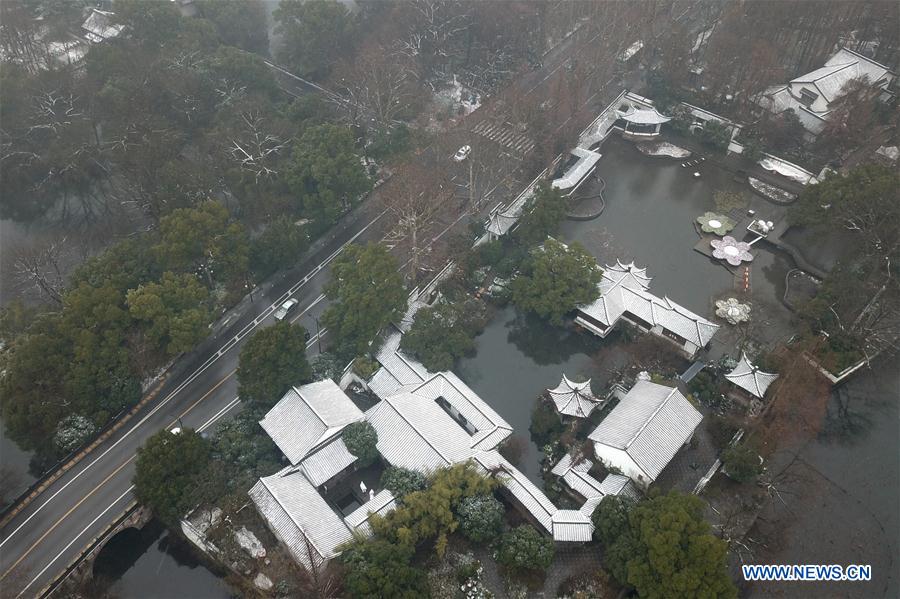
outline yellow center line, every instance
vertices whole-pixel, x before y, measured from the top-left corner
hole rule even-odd
[[[0,582],[7,577],[35,548],[81,505],[120,471],[137,456],[133,455],[121,464],[110,474],[56,521],[41,537],[30,546],[0,578]],[[219,387],[236,373],[236,369],[233,369],[219,381],[202,396],[182,413],[178,418],[182,418],[185,416]],[[173,423],[177,422],[177,418]]]
[[[98,485],[80,500],[62,516],[36,541],[21,556],[0,578],[1,581],[8,576],[35,548],[81,505],[136,457],[134,455],[121,464]]]

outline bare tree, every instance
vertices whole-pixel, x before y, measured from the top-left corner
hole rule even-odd
[[[413,282],[417,279],[423,256],[429,249],[426,233],[434,223],[438,211],[452,195],[449,185],[445,185],[440,172],[414,165],[408,165],[392,177],[390,189],[383,192],[382,196],[386,207],[395,217],[396,225],[386,237],[386,241],[394,246],[402,244],[408,248],[407,277]]]
[[[61,261],[66,245],[66,237],[45,242],[32,243],[16,249],[13,266],[15,275],[20,284],[37,289],[39,295],[62,306],[62,295],[65,284]]]
[[[379,128],[389,129],[400,115],[406,112],[415,99],[420,90],[418,69],[416,63],[408,55],[380,46],[362,51],[360,57],[350,63],[346,62],[336,67],[333,79],[335,87],[346,98],[351,109],[350,120],[357,125],[369,125],[372,119]]]

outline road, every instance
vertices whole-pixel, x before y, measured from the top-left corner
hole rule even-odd
[[[235,375],[240,347],[256,328],[273,323],[272,311],[290,296],[300,302],[290,318],[315,332],[315,321],[327,307],[321,292],[328,278],[328,265],[349,242],[377,240],[392,227],[391,214],[371,200],[346,217],[331,238],[322,241],[310,257],[251,299],[245,299],[194,352],[180,359],[159,395],[117,432],[58,479],[4,527],[0,536],[0,584],[5,596],[33,596],[58,575],[107,524],[133,500],[131,480],[133,476],[136,450],[157,431],[179,425],[204,431],[239,407]],[[524,74],[512,84],[518,93],[543,99],[559,77],[565,76],[565,62],[589,50],[595,38],[576,32],[546,55],[541,69]],[[588,123],[604,100],[619,92],[607,81],[593,82],[578,112],[583,125]],[[507,172],[498,172],[493,187],[498,192],[485,209],[509,192],[513,173],[521,164],[511,157]],[[466,225],[467,214],[453,216],[452,211],[440,217],[430,239],[444,237],[453,227]],[[316,335],[309,340],[309,354],[316,354]],[[474,143],[489,144],[493,141],[483,138]]]

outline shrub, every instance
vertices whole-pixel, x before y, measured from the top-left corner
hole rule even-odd
[[[504,507],[493,495],[481,494],[465,498],[461,501],[458,510],[458,514],[461,530],[466,537],[477,543],[487,543],[501,533],[503,525]]]
[[[346,567],[344,586],[350,597],[389,597],[410,598],[426,596],[428,590],[426,577],[423,572],[410,564],[414,552],[412,548],[377,539],[356,540],[342,550],[340,560]]]
[[[513,530],[506,533],[501,537],[497,555],[497,562],[515,571],[521,572],[530,571],[545,571],[553,561],[555,550],[552,540],[538,532],[532,525],[522,525]]]
[[[79,414],[72,414],[59,423],[54,439],[54,443],[59,450],[66,453],[75,449],[81,445],[97,431],[96,427],[90,420]]]
[[[426,477],[420,472],[400,467],[390,466],[382,473],[381,482],[382,487],[389,489],[397,499],[401,499],[408,494],[412,492],[424,490],[427,485]]]
[[[404,499],[403,504],[385,516],[371,515],[370,522],[376,536],[414,548],[418,544],[426,539],[435,538],[435,551],[440,558],[445,554],[448,542],[448,535],[459,527],[456,512],[462,499],[475,495],[491,493],[498,484],[497,480],[478,471],[468,462],[437,470],[430,480],[430,484],[425,490],[409,493]]]
[[[377,433],[371,423],[364,422],[355,422],[346,426],[342,433],[342,438],[350,453],[357,457],[359,461],[358,466],[363,468],[375,462],[379,455],[376,445],[378,440]]]
[[[749,482],[755,479],[761,472],[762,468],[760,462],[758,453],[754,447],[744,443],[738,443],[729,447],[723,452],[722,457],[725,472],[730,477],[739,482]]]

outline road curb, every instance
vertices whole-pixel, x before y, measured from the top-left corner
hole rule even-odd
[[[139,411],[151,401],[156,398],[169,376],[168,372],[161,377],[156,386],[126,413],[95,439],[50,475],[45,478],[40,484],[14,506],[9,509],[0,522],[0,529],[4,528],[10,521],[39,496],[51,485],[120,429]]]

